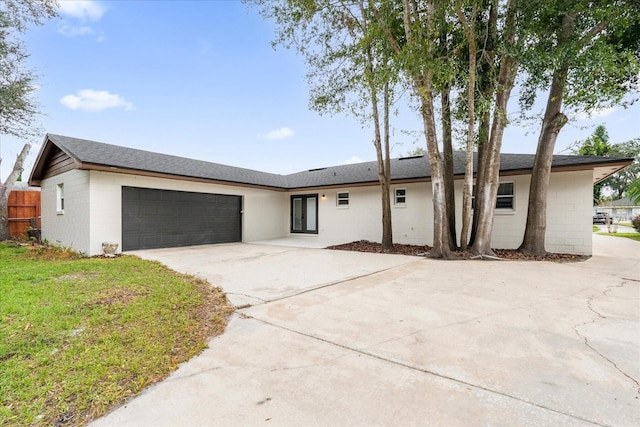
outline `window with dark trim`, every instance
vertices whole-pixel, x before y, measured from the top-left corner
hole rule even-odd
[[[63,185],[62,183],[57,185],[56,194],[56,205],[57,213],[61,214],[64,213],[64,183]]]
[[[507,182],[505,183],[500,183],[498,189],[496,203],[496,209],[509,209],[513,210],[515,206],[514,199],[515,201],[514,190],[515,187],[513,182]],[[476,208],[475,207],[475,197],[476,196],[472,195],[472,209]],[[475,194],[475,184],[474,186],[473,194]]]
[[[337,198],[336,203],[338,207],[347,207],[349,204],[349,193],[347,192],[338,192],[337,194]]]
[[[291,195],[291,233],[297,233],[318,234],[318,194],[308,194],[304,195]]]
[[[507,183],[500,183],[498,190],[496,204],[496,209],[514,209],[514,182],[509,182]]]
[[[399,189],[395,189],[394,204],[397,205],[405,205],[406,201],[406,189],[402,188],[403,189],[397,188]]]

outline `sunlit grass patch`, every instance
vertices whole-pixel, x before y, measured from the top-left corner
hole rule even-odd
[[[623,232],[625,233],[616,233],[600,232],[599,235],[603,235],[610,236],[628,238],[633,240],[640,241],[640,233],[635,233],[633,232],[629,233]]]

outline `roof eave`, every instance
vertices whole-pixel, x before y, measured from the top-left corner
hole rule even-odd
[[[634,160],[632,157],[628,159],[617,159],[617,161],[608,162],[604,164],[595,166],[593,169],[593,183],[596,184],[602,181],[610,176],[632,164]]]

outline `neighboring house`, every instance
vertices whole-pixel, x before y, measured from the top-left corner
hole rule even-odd
[[[627,197],[621,199],[604,202],[593,208],[593,213],[600,212],[608,213],[614,221],[630,221],[635,216],[640,214],[640,206],[634,203]]]
[[[229,242],[247,242],[302,235],[314,237],[329,243],[363,240],[380,241],[382,228],[380,192],[375,162],[320,168],[287,175],[279,175],[56,135],[47,135],[37,158],[29,183],[42,188],[42,238],[84,253],[90,256],[102,253],[102,242],[116,242],[122,251],[141,249]],[[555,156],[548,196],[547,249],[553,252],[591,255],[592,184],[629,165],[632,160],[585,156]],[[432,244],[433,212],[429,162],[425,156],[392,159],[392,213],[394,242],[410,244]],[[534,156],[526,154],[501,154],[500,188],[491,245],[496,248],[517,248],[521,242],[526,221],[530,175]],[[457,207],[460,212],[465,153],[457,153],[455,160]]]

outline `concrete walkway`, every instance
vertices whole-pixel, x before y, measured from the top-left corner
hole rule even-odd
[[[503,425],[638,425],[640,414],[640,243],[626,239],[594,235],[595,257],[584,262],[563,264],[536,262],[435,261],[409,257],[258,245],[226,245],[166,251],[144,251],[141,256],[159,259],[178,271],[197,273],[228,290],[233,303],[254,305],[237,311],[224,334],[212,340],[209,348],[166,379],[110,414],[94,422],[93,426],[265,426],[437,425],[450,426]]]

